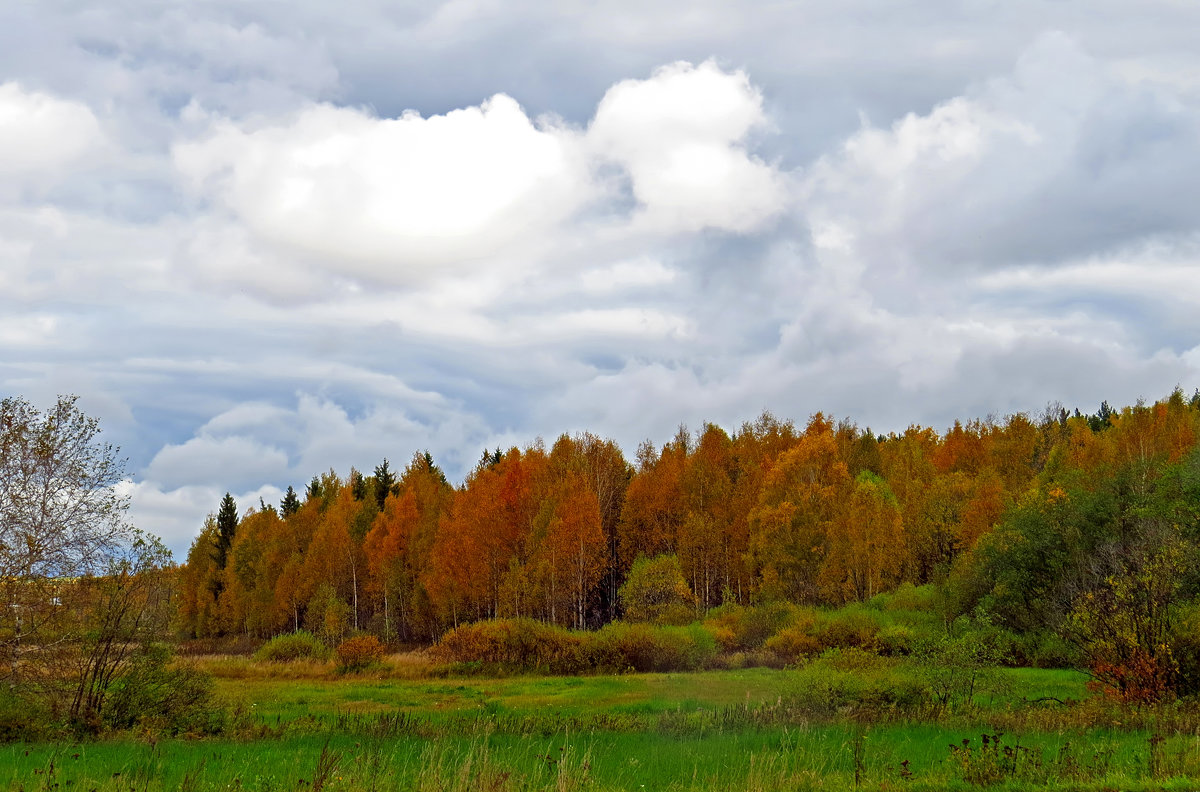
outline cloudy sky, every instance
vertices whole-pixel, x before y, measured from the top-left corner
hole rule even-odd
[[[58,393],[74,393],[129,459],[134,519],[181,553],[227,489],[246,507],[333,467],[342,475],[426,448],[458,480],[483,450],[586,429],[614,438],[628,451],[709,419],[731,429],[765,409],[802,421],[819,409],[886,433],[917,422],[943,429],[955,418],[1041,411],[1052,400],[1087,411],[1200,386],[1200,6],[1188,0],[900,0],[896,2],[457,2],[17,2],[0,4],[0,392],[48,405]]]

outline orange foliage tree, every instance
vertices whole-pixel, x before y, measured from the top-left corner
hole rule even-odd
[[[798,443],[780,455],[764,480],[757,507],[751,515],[750,557],[758,576],[759,594],[766,599],[789,599],[800,603],[818,600],[817,575],[826,552],[829,532],[852,483],[846,465],[839,457],[831,423],[819,412],[812,419]]]
[[[733,453],[733,442],[725,432],[710,422],[705,427],[683,470],[680,487],[686,514],[679,528],[677,543],[679,561],[701,608],[706,609],[720,603],[729,587],[733,532],[732,497],[736,463]]]
[[[685,519],[682,491],[682,478],[690,444],[686,428],[681,427],[675,439],[663,447],[661,453],[656,454],[653,445],[647,442],[639,447],[637,457],[637,473],[627,490],[618,530],[619,555],[622,571],[627,571],[635,559],[642,555],[650,556],[675,552],[680,527]]]
[[[585,626],[590,595],[604,573],[607,553],[606,541],[602,530],[599,503],[580,473],[570,473],[557,483],[558,490],[548,524],[537,542],[532,554],[531,563],[537,573],[536,579],[544,593],[548,620],[557,623],[566,622],[580,630]]]

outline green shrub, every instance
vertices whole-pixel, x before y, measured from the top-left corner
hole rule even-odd
[[[254,659],[258,661],[278,661],[283,662],[304,659],[326,660],[329,656],[328,647],[319,639],[311,633],[303,630],[275,637],[268,641],[254,654]]]
[[[662,625],[683,625],[695,620],[695,597],[689,588],[683,575],[678,559],[675,555],[661,555],[651,559],[640,557],[635,561],[618,593],[627,620],[633,622],[649,622]]]
[[[956,633],[951,635],[943,634],[927,638],[917,644],[914,653],[920,664],[920,675],[927,686],[933,703],[939,710],[950,710],[961,707],[971,708],[977,695],[1004,692],[1008,680],[997,667],[1007,659],[1004,648],[995,640],[999,632],[985,625],[965,624],[960,620]]]
[[[29,742],[46,739],[50,736],[52,716],[43,700],[30,696],[22,696],[8,684],[0,684],[0,744],[20,741]]]
[[[796,622],[805,612],[797,606],[786,602],[772,602],[750,607],[734,604],[724,605],[711,611],[703,624],[712,632],[723,649],[727,651],[742,651],[756,649],[762,646],[766,640],[784,628]]]
[[[223,728],[226,714],[214,701],[212,676],[188,666],[169,667],[170,653],[164,645],[153,645],[139,650],[129,664],[110,686],[101,714],[105,726],[119,730],[140,727],[175,735],[184,734],[215,734]]]
[[[867,603],[870,608],[882,611],[918,611],[933,612],[939,609],[939,594],[935,586],[928,584],[918,587],[909,582],[905,582],[892,591],[875,595]]]
[[[879,631],[879,623],[870,612],[860,606],[852,606],[826,614],[817,622],[813,634],[822,650],[832,648],[852,647],[876,649],[876,637]]]
[[[349,638],[338,645],[336,651],[338,659],[339,669],[346,671],[352,671],[364,669],[380,661],[384,653],[384,647],[375,635],[369,634],[364,634]]]
[[[766,641],[763,646],[765,650],[777,656],[785,663],[795,663],[803,659],[817,655],[823,647],[812,634],[816,623],[814,618],[807,617],[780,631]]]
[[[857,648],[827,650],[821,656],[798,669],[791,675],[787,696],[789,704],[820,715],[830,716],[852,710],[872,712],[878,714],[894,713],[911,715],[927,705],[928,697],[923,680],[908,671],[894,659],[885,658]]]
[[[836,648],[859,648],[874,652],[882,648],[878,636],[881,628],[873,613],[862,606],[855,605],[829,612],[820,612],[809,609],[795,609],[793,623],[777,632],[763,643],[763,649],[775,655],[784,663],[795,663],[815,656],[826,650]],[[897,632],[891,637],[898,642],[904,638]]]
[[[1077,667],[1079,663],[1078,650],[1064,639],[1061,634],[1050,630],[1040,630],[1023,636],[1023,650],[1027,665],[1032,667],[1052,669]],[[1196,647],[1196,633],[1190,633],[1191,645]],[[1192,658],[1200,657],[1197,647],[1191,651]],[[1192,669],[1200,669],[1200,662],[1192,660]],[[1192,689],[1200,691],[1200,685]],[[1195,676],[1200,679],[1200,672]]]
[[[891,656],[902,656],[911,654],[919,639],[917,632],[909,626],[904,624],[891,624],[881,628],[875,637],[875,643],[880,654]]]
[[[712,633],[697,624],[681,627],[654,626],[640,623],[613,622],[590,636],[586,646],[587,655],[593,667],[619,671],[632,669],[639,672],[696,670],[713,666],[717,656],[717,643]]]
[[[817,661],[823,666],[836,671],[863,674],[869,672],[893,668],[897,665],[892,661],[877,654],[855,647],[835,648],[827,650],[820,655]]]

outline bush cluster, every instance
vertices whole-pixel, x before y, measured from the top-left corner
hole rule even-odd
[[[712,667],[718,651],[713,634],[698,624],[685,627],[654,626],[649,624],[614,622],[595,632],[576,632],[528,619],[503,619],[462,625],[444,635],[431,652],[440,662],[481,664],[517,671],[535,671],[558,674],[570,674],[591,671],[680,671]]]
[[[803,619],[811,619],[814,611],[785,602],[779,601],[751,607],[734,604],[723,605],[710,611],[704,622],[705,627],[711,631],[723,650],[732,652],[759,649],[771,636]]]
[[[917,714],[928,706],[928,689],[924,681],[893,659],[882,657],[857,648],[835,649],[826,650],[818,658],[797,669],[790,679],[784,698],[786,702],[807,712],[832,715],[849,711],[872,712],[877,716]]]
[[[431,651],[436,661],[553,674],[572,674],[591,671],[676,671],[754,665],[779,667],[804,662],[832,649],[854,649],[885,656],[911,655],[928,631],[924,614],[886,608],[875,602],[871,606],[853,605],[831,612],[784,603],[771,603],[755,606],[727,605],[713,610],[704,622],[678,627],[639,622],[613,622],[594,632],[577,632],[525,618],[492,620],[462,625],[445,634]],[[912,592],[905,593],[908,598],[920,598]]]
[[[687,671],[712,667],[717,657],[717,644],[713,634],[699,624],[682,627],[658,627],[646,624],[632,624],[616,622],[607,625],[595,634],[588,647],[592,667],[618,671],[631,670],[642,672],[653,671]]]
[[[677,555],[661,555],[654,558],[639,557],[633,564],[619,593],[626,620],[633,622],[648,622],[659,625],[683,626],[692,622],[696,615],[696,599],[684,578]]]
[[[515,618],[477,622],[461,625],[444,634],[432,650],[433,656],[440,661],[455,663],[478,663],[523,670],[536,670],[551,673],[570,674],[580,670],[582,637],[565,629],[524,618]]]
[[[880,650],[880,623],[869,610],[859,607],[849,607],[835,612],[821,613],[811,610],[803,611],[791,625],[780,630],[764,643],[763,648],[775,654],[785,662],[792,663],[816,656],[828,649],[841,648],[856,648],[874,652]]]
[[[336,651],[339,669],[343,671],[355,671],[364,669],[380,661],[384,654],[384,647],[376,636],[369,634],[363,634],[349,638],[338,645]]]
[[[930,584],[915,586],[910,582],[904,582],[892,591],[878,594],[871,598],[867,603],[872,609],[891,612],[900,611],[915,611],[936,612],[942,604],[938,589]]]
[[[443,671],[481,670],[559,674],[674,671],[755,666],[781,667],[806,664],[832,650],[854,651],[886,658],[912,655],[922,660],[928,653],[930,638],[946,633],[927,587],[910,587],[831,611],[776,601],[753,606],[729,604],[712,610],[704,621],[680,627],[636,621],[610,623],[595,631],[575,631],[527,618],[507,618],[463,624],[445,633],[429,652],[433,661],[447,665]],[[1019,659],[1035,665],[1050,664],[1066,651],[1061,640],[1048,635],[1018,635],[983,622],[962,626],[1001,663]],[[329,658],[327,645],[311,633],[302,631],[273,638],[254,655],[259,662]],[[374,635],[363,633],[344,642],[336,649],[336,659],[342,671],[364,668],[380,660],[385,649]]]
[[[304,659],[327,660],[329,656],[329,649],[322,641],[308,631],[301,630],[296,632],[275,637],[264,644],[254,655],[254,659],[258,661],[273,661],[284,662]]]
[[[170,665],[170,652],[163,645],[151,645],[138,652],[110,688],[102,715],[105,728],[120,730],[141,727],[170,735],[189,734],[216,734],[225,726],[225,714],[214,698],[213,679],[208,675],[187,665]]]

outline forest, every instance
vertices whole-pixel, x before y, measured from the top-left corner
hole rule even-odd
[[[730,433],[712,423],[693,434],[683,427],[661,449],[644,442],[629,461],[615,443],[587,433],[486,453],[460,486],[452,485],[428,453],[417,451],[401,472],[384,459],[371,474],[329,472],[311,479],[301,499],[291,487],[278,507],[262,503],[241,513],[228,495],[200,532],[178,574],[178,630],[185,639],[238,635],[263,638],[304,629],[335,645],[350,635],[371,633],[386,644],[430,644],[452,628],[486,619],[521,618],[578,630],[595,629],[618,618],[684,625],[719,610],[776,603],[823,607],[863,601],[905,585],[933,585],[946,624],[963,615],[983,620],[1014,637],[1029,661],[1044,646],[1050,662],[1076,665],[1135,698],[1200,689],[1200,642],[1183,626],[1200,617],[1196,563],[1200,541],[1200,390],[1189,398],[1179,388],[1163,400],[1085,414],[1055,406],[1034,419],[1025,414],[956,423],[943,433],[918,425],[884,436],[817,412],[803,428],[767,413]]]

